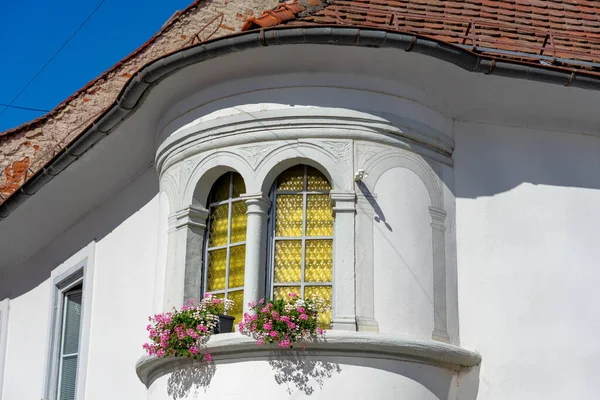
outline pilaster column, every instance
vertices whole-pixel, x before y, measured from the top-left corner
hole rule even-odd
[[[202,262],[204,243],[204,236],[206,228],[206,222],[209,212],[204,207],[190,206],[169,215],[169,248],[165,281],[164,309],[169,310],[173,307],[180,307],[189,299],[199,300],[202,281]]]
[[[367,194],[363,193],[359,193],[357,197],[356,229],[357,235],[355,242],[356,252],[356,308],[358,331],[379,332],[378,324],[374,317],[374,263],[373,220],[375,215],[375,211],[373,205],[376,200],[375,196],[369,192]]]
[[[432,333],[432,339],[443,342],[449,343],[449,337],[447,331],[446,283],[445,243],[445,221],[447,213],[441,209],[433,207],[429,207],[431,217],[433,257],[433,272],[434,294],[434,330]]]
[[[356,331],[355,290],[355,249],[354,245],[355,231],[355,207],[356,193],[349,191],[331,191],[330,197],[334,204],[335,221],[334,225],[333,274],[333,297],[332,324],[334,330],[341,330]]]
[[[246,202],[247,208],[247,223],[246,246],[244,289],[244,312],[248,311],[248,303],[252,301],[256,302],[264,296],[265,290],[266,258],[266,250],[267,222],[270,203],[270,199],[262,193],[255,193],[253,194],[244,194],[240,197]]]

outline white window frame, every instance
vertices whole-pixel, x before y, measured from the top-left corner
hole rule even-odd
[[[95,243],[93,242],[53,271],[51,275],[52,281],[51,304],[48,340],[47,372],[44,388],[44,400],[57,400],[58,396],[60,373],[60,363],[62,340],[64,303],[66,292],[82,283],[82,298],[77,369],[75,400],[81,400],[85,399],[85,388],[89,347],[91,312],[91,302],[93,290],[93,272]]]
[[[8,298],[0,302],[0,400],[3,398],[3,384],[7,342],[9,310],[9,305],[10,301]]]
[[[335,215],[334,218],[334,231],[332,236],[306,236],[307,208],[307,199],[308,195],[330,195],[331,190],[325,191],[309,191],[307,185],[309,165],[301,164],[304,168],[303,185],[303,190],[299,191],[278,191],[277,186],[278,178],[287,171],[283,171],[277,177],[270,191],[271,205],[269,216],[268,229],[268,233],[269,237],[267,249],[268,259],[268,269],[266,286],[267,290],[267,297],[273,298],[275,287],[295,287],[300,286],[301,290],[300,296],[304,298],[304,291],[306,286],[326,286],[334,288],[333,280],[329,282],[305,282],[306,240],[332,240],[332,254],[334,249],[335,223]],[[275,245],[277,241],[300,241],[302,242],[301,275],[301,282],[297,283],[274,283],[274,277],[275,255]],[[295,237],[279,237],[275,235],[276,222],[277,195],[303,195],[303,210],[302,235]],[[332,259],[333,267],[336,267]]]

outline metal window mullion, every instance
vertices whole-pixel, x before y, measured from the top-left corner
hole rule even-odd
[[[305,237],[307,241],[320,240],[333,240],[333,236],[307,236]],[[275,240],[282,241],[290,241],[299,240],[303,237],[295,236],[297,237],[288,236],[285,236],[281,237],[275,237]]]
[[[301,271],[301,280],[300,284],[301,290],[301,298],[304,298],[305,278],[306,249],[306,233],[307,211],[307,167],[305,164],[304,168],[303,185],[302,197],[303,195],[302,213],[302,235],[301,239],[302,243]]]
[[[223,245],[207,248],[207,251],[213,251],[225,249],[228,247],[236,247],[241,246],[246,244],[246,241],[243,241],[239,242],[233,243],[229,245]]]
[[[228,225],[227,240],[226,263],[226,276],[224,292],[225,294],[225,299],[228,299],[229,290],[228,292],[229,282],[230,256],[231,246],[230,247],[231,241],[232,217],[232,203],[231,199],[233,194],[233,173],[230,173],[229,197],[228,204]]]

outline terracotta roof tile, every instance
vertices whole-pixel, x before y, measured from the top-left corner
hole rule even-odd
[[[596,71],[600,71],[600,1],[574,0],[551,0],[547,1],[533,0],[467,0],[463,1],[429,0],[321,0],[322,9],[306,12],[307,1],[295,0],[284,3],[287,8],[297,5],[303,9],[292,18],[287,14],[280,24],[332,24],[376,27],[421,35],[455,44],[473,45],[474,37],[477,51],[510,59],[506,52],[524,53],[513,58],[520,60],[524,58],[539,59],[539,54],[561,58],[560,65]],[[267,13],[252,19],[244,26],[245,30],[258,27],[273,26],[271,16]],[[582,60],[591,65],[581,65]]]

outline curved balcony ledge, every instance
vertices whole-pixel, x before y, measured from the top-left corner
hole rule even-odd
[[[455,346],[439,342],[415,339],[399,335],[361,332],[333,331],[328,331],[323,339],[318,341],[305,343],[305,350],[281,350],[272,346],[257,346],[255,340],[237,333],[215,335],[208,340],[203,351],[211,354],[215,364],[238,362],[253,359],[266,359],[270,357],[285,357],[285,355],[318,357],[327,356],[342,356],[351,363],[352,358],[358,359],[371,358],[384,359],[420,363],[458,371],[478,365],[481,361],[481,357],[478,353]],[[144,356],[136,363],[136,371],[140,380],[148,387],[158,378],[176,370],[194,361],[187,359],[165,358],[159,358],[152,356]]]

